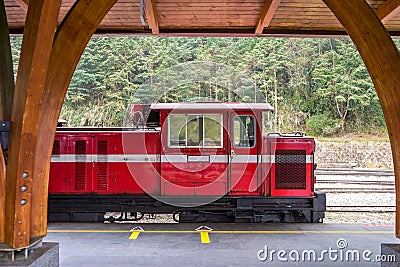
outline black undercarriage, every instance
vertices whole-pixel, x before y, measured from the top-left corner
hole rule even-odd
[[[193,198],[166,198],[157,200],[149,196],[121,195],[98,195],[94,194],[76,195],[61,195],[49,194],[48,219],[49,222],[89,222],[120,221],[133,221],[141,219],[144,214],[154,215],[155,214],[173,214],[177,221],[182,222],[295,222],[306,222],[313,223],[322,222],[325,215],[326,205],[325,193],[316,191],[314,197],[232,197],[226,196],[205,205],[198,206],[193,202]],[[114,212],[122,214],[118,217],[113,217],[105,218],[106,212]],[[181,203],[180,207],[169,205],[163,202],[170,203],[171,200]],[[195,201],[201,201],[201,203],[208,203],[207,198],[196,198]]]

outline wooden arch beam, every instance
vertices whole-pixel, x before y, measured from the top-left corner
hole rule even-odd
[[[56,125],[63,101],[70,81],[83,51],[97,27],[117,0],[77,0],[57,30],[57,19],[62,0],[30,0],[24,33],[11,117],[12,126],[10,140],[6,185],[6,204],[5,220],[3,224],[5,241],[12,249],[18,249],[29,246],[47,233],[47,205],[48,183],[51,154]]]
[[[8,27],[4,1],[0,0],[0,61],[2,66],[0,69],[0,120],[10,120],[14,89],[14,79],[12,58]]]
[[[11,248],[19,248],[28,246],[31,242],[31,217],[32,199],[35,193],[32,187],[36,179],[34,172],[34,153],[36,146],[36,138],[40,124],[39,117],[37,111],[40,107],[41,100],[44,90],[43,85],[45,81],[50,53],[57,24],[58,15],[62,0],[31,0],[31,4],[28,10],[21,51],[11,115],[11,131],[9,143],[9,155],[7,168],[6,191],[5,241]]]
[[[382,4],[377,10],[376,13],[383,24],[387,23],[390,20],[400,11],[400,0],[388,0]]]
[[[47,213],[48,183],[51,155],[55,132],[57,123],[63,102],[71,79],[81,56],[86,46],[99,24],[117,0],[78,0],[64,19],[59,28],[56,34],[49,62],[48,71],[45,84],[45,91],[43,95],[39,121],[41,126],[38,131],[35,162],[34,161],[36,177],[40,177],[32,187],[35,192],[35,196],[32,200],[32,213],[37,215],[32,218],[31,233],[32,236],[44,236],[47,232]]]
[[[269,26],[270,23],[275,13],[278,8],[281,1],[282,0],[266,0],[260,14],[256,27],[255,34],[258,35],[262,34],[264,28]]]
[[[375,13],[365,0],[323,0],[330,9],[336,16],[344,27],[357,48],[368,70],[377,92],[385,118],[391,143],[394,164],[396,193],[396,236],[400,239],[400,89],[400,58],[399,53],[389,34]]]
[[[0,0],[0,63],[2,67],[0,70],[0,121],[4,120],[9,121],[11,117],[12,102],[14,90],[14,79],[12,59],[8,25],[5,8],[3,0]],[[6,184],[6,172],[5,159],[2,151],[2,147],[0,143],[0,243],[5,242],[5,198],[6,192],[5,188]]]

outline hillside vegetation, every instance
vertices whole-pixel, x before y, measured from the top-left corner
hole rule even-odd
[[[179,64],[191,62],[212,62],[227,66],[236,72],[244,74],[253,84],[244,91],[244,95],[252,95],[254,90],[263,94],[263,101],[267,101],[276,108],[276,113],[274,117],[276,128],[281,131],[306,131],[314,135],[327,136],[350,133],[384,134],[386,130],[385,123],[379,101],[369,75],[357,50],[348,38],[333,39],[239,38],[199,38],[131,37],[94,37],[87,46],[73,77],[62,109],[61,118],[67,120],[71,126],[122,126],[130,102],[145,102],[142,97],[153,97],[170,102],[202,99],[206,98],[221,101],[254,101],[242,96],[238,97],[231,93],[229,81],[206,82],[201,80],[187,84],[181,84],[176,88],[169,88],[167,94],[150,96],[151,92],[143,92],[142,83],[153,83],[152,78]],[[12,42],[15,66],[17,65],[21,39],[15,38]]]

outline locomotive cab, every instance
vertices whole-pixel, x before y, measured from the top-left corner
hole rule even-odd
[[[223,196],[228,195],[232,196],[239,195],[251,196],[262,195],[264,181],[261,170],[262,133],[261,112],[270,112],[274,109],[268,104],[218,103],[188,103],[178,104],[160,103],[152,106],[152,110],[160,111],[161,133],[161,194],[171,196]]]
[[[161,172],[162,180],[161,195],[209,196],[238,195],[255,196],[259,195],[284,196],[312,196],[314,180],[313,159],[315,144],[313,137],[306,137],[302,134],[277,134],[271,133],[263,134],[262,129],[270,128],[269,114],[274,110],[269,104],[256,104],[196,103],[171,104],[154,104],[151,109],[160,112],[161,132]]]

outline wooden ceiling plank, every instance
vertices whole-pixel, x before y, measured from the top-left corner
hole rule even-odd
[[[202,19],[206,19],[215,21],[219,21],[227,19],[249,19],[258,21],[257,20],[257,15],[255,14],[224,14],[216,13],[218,14],[212,13],[213,14],[208,13],[206,14],[176,14],[166,15],[160,16],[160,22],[161,20],[162,19],[172,21],[180,20],[191,19],[195,20],[197,19],[201,20]]]
[[[29,0],[15,0],[18,5],[26,12],[27,12],[28,8]]]
[[[159,27],[157,14],[155,4],[155,0],[145,0],[146,8],[146,17],[149,24],[150,29],[152,30],[152,34],[157,35],[159,34]]]
[[[258,35],[262,34],[263,28],[268,27],[275,13],[278,8],[281,1],[282,0],[266,0],[264,6],[262,10],[256,27],[255,34]]]
[[[400,0],[388,0],[380,6],[376,11],[376,13],[383,24],[384,24],[391,20],[395,15],[399,13],[400,9]]]
[[[157,6],[159,4],[177,4],[175,3],[184,4],[199,4],[204,3],[213,4],[217,3],[221,5],[224,5],[228,3],[234,3],[238,4],[247,3],[261,3],[261,4],[265,1],[263,0],[214,0],[204,0],[200,1],[186,0],[178,0],[180,1],[174,0],[158,0],[157,2]]]
[[[182,15],[185,16],[191,15],[194,16],[203,16],[207,15],[212,18],[215,18],[216,16],[225,15],[237,16],[241,16],[245,15],[246,16],[250,16],[258,18],[258,14],[260,13],[260,10],[242,10],[241,12],[229,11],[218,11],[220,12],[212,11],[195,11],[197,12],[189,11],[184,11],[180,12],[172,11],[168,11],[158,12],[159,19],[161,17],[165,17],[169,16],[174,17],[178,17]]]

